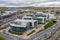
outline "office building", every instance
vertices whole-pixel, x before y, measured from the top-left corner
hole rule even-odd
[[[38,23],[37,20],[25,20],[21,19],[17,19],[13,21],[10,23],[10,25],[12,32],[19,33],[24,32],[29,29],[36,27],[37,27]]]

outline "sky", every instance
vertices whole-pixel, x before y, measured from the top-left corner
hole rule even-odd
[[[0,7],[31,7],[29,6],[38,7],[60,7],[60,0],[0,0]]]

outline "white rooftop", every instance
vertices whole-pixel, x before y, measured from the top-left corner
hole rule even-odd
[[[33,18],[30,16],[24,16],[21,18]]]
[[[9,24],[15,27],[26,27],[27,23],[28,22],[22,21],[18,22],[16,23],[18,24],[12,23]]]
[[[34,15],[34,13],[22,13],[25,15]]]
[[[9,15],[9,13],[2,13],[1,16]]]
[[[36,14],[40,14],[47,15],[51,13],[46,13],[40,12],[36,12]]]
[[[44,17],[35,17],[38,18],[46,18]]]
[[[42,13],[44,12],[35,12],[38,14]]]
[[[26,27],[27,23],[30,22],[34,22],[38,20],[25,20],[21,19],[17,19],[15,20],[11,23],[9,24],[16,27]],[[15,22],[16,22],[16,23],[15,24]]]
[[[13,14],[13,12],[9,11],[4,12],[6,13],[1,13],[1,16],[4,16]],[[14,12],[15,12],[15,11],[14,10]]]
[[[17,11],[4,11],[7,13],[15,13]]]
[[[22,21],[29,22],[34,22],[38,20],[29,20],[19,19],[15,19],[17,20],[13,20],[18,22]]]

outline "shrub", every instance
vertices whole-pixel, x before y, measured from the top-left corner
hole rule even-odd
[[[53,23],[55,22],[51,21],[44,26],[45,28],[46,29],[55,24]]]
[[[28,36],[35,32],[35,30],[32,31],[28,34],[26,35]]]
[[[3,37],[0,37],[0,40],[7,40]]]

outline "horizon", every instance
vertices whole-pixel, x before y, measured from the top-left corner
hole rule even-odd
[[[0,0],[0,7],[60,7],[60,0]]]

